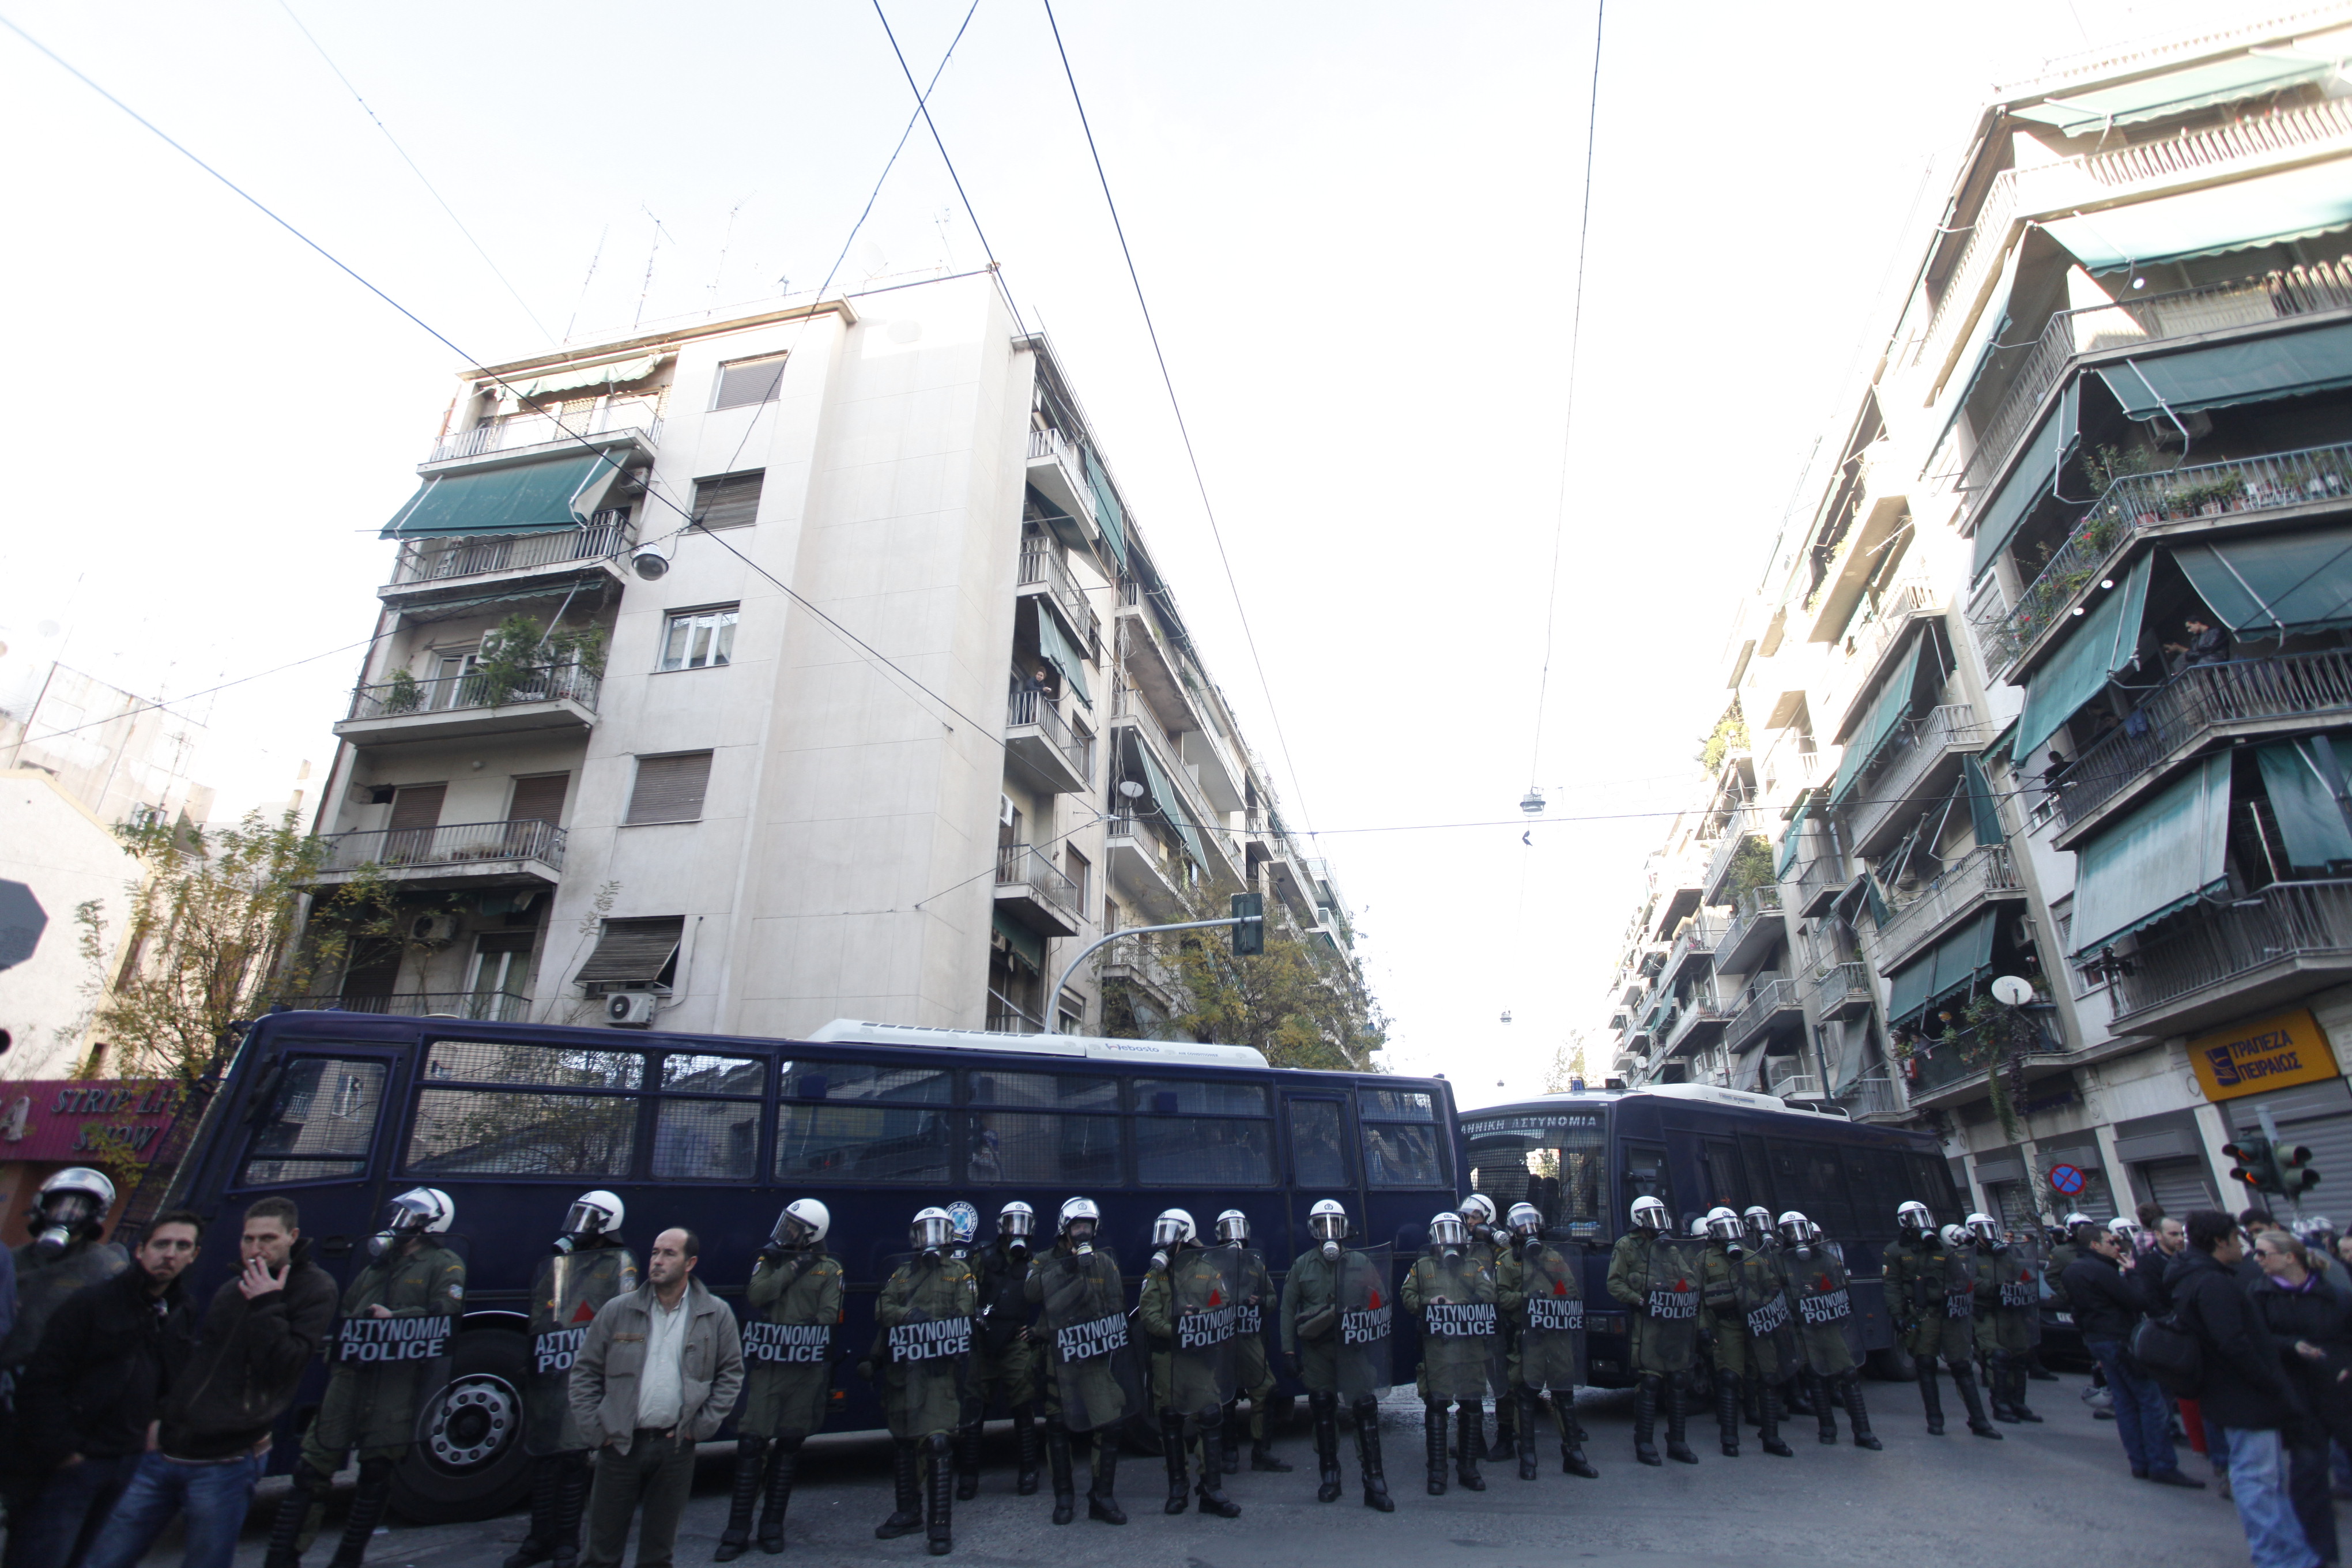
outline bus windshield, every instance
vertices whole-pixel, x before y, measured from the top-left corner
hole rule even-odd
[[[1517,1202],[1529,1202],[1542,1213],[1547,1229],[1560,1231],[1576,1239],[1594,1239],[1605,1235],[1607,1122],[1607,1107],[1594,1106],[1492,1115],[1467,1114],[1461,1120],[1474,1189],[1491,1197],[1504,1214]]]

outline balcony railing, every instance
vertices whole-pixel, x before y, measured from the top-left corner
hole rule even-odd
[[[359,996],[323,994],[280,998],[289,1007],[379,1015],[457,1016],[475,1021],[527,1022],[532,1004],[530,997],[506,992],[406,993]]]
[[[1762,837],[1755,830],[1748,810],[1743,807],[1733,811],[1725,824],[1709,857],[1702,879],[1702,889],[1711,894],[1720,888],[1727,876],[1744,841],[1750,837]],[[1766,844],[1766,853],[1769,853],[1769,839]]]
[[[2063,830],[2093,817],[2107,804],[2171,757],[2194,750],[2212,728],[2225,724],[2312,718],[2352,710],[2352,651],[2324,650],[2270,658],[2189,666],[2172,676],[2133,712],[2124,725],[2092,743],[2055,781],[2057,815]]]
[[[643,431],[649,445],[659,442],[663,395],[656,394],[640,396],[613,397],[593,409],[560,414],[524,412],[492,419],[438,441],[428,462],[437,463],[593,436],[635,429]]]
[[[566,836],[564,829],[537,819],[512,819],[420,828],[367,830],[326,836],[329,855],[320,869],[331,872],[351,871],[369,863],[397,870],[503,860],[532,859],[560,869]]]
[[[2024,888],[2008,845],[1980,845],[1944,869],[1911,899],[1894,907],[1885,923],[1863,939],[1874,963],[1883,974],[1897,965],[1949,921],[1988,897],[2022,893]]]
[[[2120,478],[2106,489],[2007,612],[1990,613],[1972,626],[1990,677],[1998,679],[2043,632],[2065,618],[2077,595],[2146,529],[2200,519],[2220,519],[2352,497],[2352,444],[2342,444]]]
[[[547,532],[410,540],[402,543],[390,585],[396,587],[457,578],[609,558],[625,552],[635,541],[635,530],[624,508],[599,513],[590,526]]]
[[[1907,1108],[1899,1088],[1887,1077],[1874,1072],[1858,1079],[1835,1097],[1838,1103],[1845,1107],[1851,1115],[1857,1117],[1902,1114]]]
[[[1034,688],[1013,691],[1008,710],[1008,729],[1034,725],[1080,778],[1091,778],[1091,738],[1077,734],[1046,692]]]
[[[1971,704],[1951,704],[1933,708],[1926,717],[1892,742],[1873,773],[1864,778],[1849,808],[1853,824],[1853,843],[1867,847],[1889,820],[1924,803],[1912,799],[1915,789],[1948,750],[1979,748],[1992,738],[1993,726],[1977,720]]]
[[[1043,1032],[1042,1024],[1018,1005],[991,987],[987,994],[988,1002],[986,1028],[991,1032],[1019,1034],[1038,1034]]]
[[[1964,1026],[1924,1040],[1897,1068],[1903,1075],[1912,1104],[1926,1097],[1984,1079],[1990,1058],[1989,1047],[1979,1047],[1978,1029]],[[2028,1058],[2063,1056],[2066,1048],[2057,1030],[2058,1019],[2054,1009],[2046,1007],[2029,1014],[2035,1037],[2026,1049]]]
[[[1045,537],[1024,537],[1020,558],[1018,583],[1023,586],[1044,584],[1066,622],[1079,633],[1081,653],[1090,653],[1099,645],[1099,618],[1068,571],[1055,542]]]
[[[1842,1016],[1849,1008],[1868,1005],[1874,999],[1874,992],[1865,966],[1859,962],[1850,961],[1831,966],[1812,981],[1815,1015],[1822,1017]]]
[[[1664,1039],[1669,1053],[1679,1051],[1703,1025],[1721,1026],[1731,1016],[1731,1008],[1717,1000],[1711,993],[1701,988],[1673,1012],[1660,1037]]]
[[[594,711],[600,689],[600,679],[573,665],[532,668],[517,681],[481,672],[418,681],[376,683],[357,688],[348,717],[353,721],[389,719],[413,715],[495,708],[561,700],[570,700]]]
[[[1818,913],[1817,903],[1824,895],[1842,889],[1847,883],[1841,860],[1835,856],[1823,855],[1805,861],[1796,868],[1796,874],[1780,883],[1785,904],[1804,913]]]
[[[1671,984],[1685,961],[1694,958],[1703,959],[1712,952],[1727,926],[1727,921],[1702,914],[1689,920],[1670,948],[1665,973]]]
[[[1039,850],[1028,845],[1015,844],[999,847],[995,882],[996,888],[1024,888],[1038,899],[1075,917],[1078,913],[1079,897],[1076,882]]]
[[[1776,884],[1768,884],[1741,894],[1735,904],[1734,910],[1716,945],[1717,951],[1727,952],[1738,948],[1747,934],[1761,922],[1780,923],[1783,919],[1782,889]]]
[[[2117,1025],[2179,1002],[2203,989],[2223,986],[2270,966],[2305,958],[2352,959],[2352,880],[2273,883],[2242,906],[2200,905],[2186,915],[2181,928],[2141,942],[2127,961],[2131,971],[2116,979],[2112,987]]]
[[[1736,1009],[1725,1037],[1727,1045],[1735,1050],[1743,1047],[1779,1013],[1801,1007],[1796,983],[1783,975],[1770,975],[1750,983],[1734,1004]]]

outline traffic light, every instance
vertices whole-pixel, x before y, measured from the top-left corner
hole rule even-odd
[[[2266,1138],[2246,1137],[2223,1145],[2222,1152],[2236,1163],[2229,1173],[2230,1179],[2260,1193],[2275,1194],[2284,1194],[2284,1188],[2273,1146]]]
[[[1256,893],[1241,893],[1231,896],[1231,914],[1235,922],[1231,929],[1232,951],[1237,956],[1261,955],[1265,950],[1264,896]]]
[[[2277,1146],[2273,1152],[2273,1163],[2282,1194],[2294,1199],[2320,1184],[2320,1173],[2309,1167],[2314,1152],[2306,1146],[2295,1144]]]

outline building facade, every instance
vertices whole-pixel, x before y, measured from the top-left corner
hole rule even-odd
[[[1190,898],[1252,886],[1267,893],[1270,918],[1339,939],[1346,920],[1328,871],[1294,847],[1259,766],[1201,658],[1100,443],[1043,339],[1020,333],[993,276],[983,272],[666,331],[465,373],[416,492],[383,530],[398,545],[316,826],[331,846],[321,885],[380,877],[402,901],[408,940],[351,968],[319,1005],[789,1037],[838,1016],[941,1027],[1100,1027],[1107,982],[1123,1016],[1149,1029],[1173,1009],[1147,961],[1118,947],[1049,999],[1060,965],[1107,930],[1177,918]]]
[[[2221,1145],[2265,1126],[2314,1150],[2324,1180],[2304,1214],[2352,1210],[2352,11],[2340,8],[2061,65],[1986,109],[1895,323],[1787,520],[1766,581],[1735,617],[1705,793],[1655,858],[1607,1000],[1620,1077],[1771,1089],[1937,1131],[1972,1201],[2010,1216],[2245,1203]],[[1993,994],[2004,976],[2032,989],[2016,1007]]]

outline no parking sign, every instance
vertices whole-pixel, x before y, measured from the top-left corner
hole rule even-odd
[[[2059,1163],[2051,1168],[2048,1179],[2053,1188],[2060,1194],[2072,1196],[2080,1194],[2085,1185],[2085,1173],[2079,1167],[2066,1163]]]

